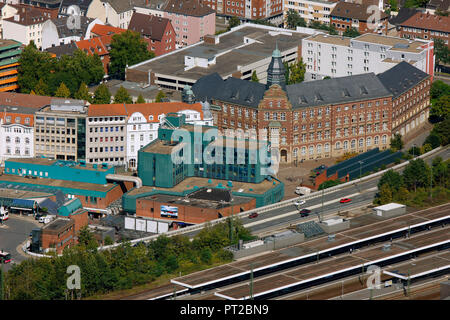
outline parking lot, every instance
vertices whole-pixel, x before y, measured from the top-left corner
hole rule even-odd
[[[0,249],[10,253],[13,260],[18,263],[26,259],[25,255],[21,250],[20,254],[17,249],[23,242],[29,239],[29,235],[33,228],[40,227],[39,223],[32,217],[28,217],[20,216],[14,214],[10,214],[9,219],[4,222],[2,226],[0,223]],[[8,270],[11,268],[12,264],[4,264],[4,270]]]

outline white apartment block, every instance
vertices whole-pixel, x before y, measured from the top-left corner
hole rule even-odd
[[[46,16],[38,15],[31,16],[26,13],[21,13],[16,14],[12,17],[3,20],[3,38],[8,39],[12,39],[20,42],[27,46],[32,40],[38,49],[42,48],[42,30],[44,22],[51,18]]]
[[[337,2],[332,2],[324,0],[284,0],[284,17],[286,22],[286,15],[289,10],[293,10],[297,12],[305,21],[308,24],[314,21],[329,25],[330,23],[330,14],[333,9],[336,6]]]
[[[302,55],[303,61],[306,65],[305,81],[311,80],[322,79],[327,76],[330,77],[342,77],[346,76],[372,72],[378,74],[383,72],[391,68],[400,62],[405,61],[426,73],[433,75],[434,69],[433,42],[419,39],[411,40],[374,34],[366,34],[353,38],[338,36],[333,36],[321,33],[315,34],[302,40]]]

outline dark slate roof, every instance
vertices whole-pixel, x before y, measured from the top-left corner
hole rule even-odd
[[[86,33],[87,29],[89,25],[95,19],[88,18],[84,16],[80,16],[80,28],[70,28],[66,25],[68,25],[67,21],[70,17],[63,17],[51,20],[55,25],[56,26],[59,38],[63,38],[73,36],[77,36],[84,37]]]
[[[134,12],[131,19],[129,24],[128,29],[139,33],[148,37],[153,40],[162,41],[167,26],[170,22],[170,20],[165,18]]]
[[[225,102],[257,108],[264,95],[265,89],[265,85],[260,83],[230,77],[225,80],[222,79],[219,74],[215,73],[201,78],[191,87],[197,101],[204,101],[213,98]]]
[[[397,25],[402,23],[407,20],[411,17],[417,12],[420,11],[419,9],[415,8],[408,8],[402,7],[396,16],[391,16],[390,20],[389,18],[389,23],[393,25]]]
[[[59,12],[61,15],[62,8],[67,8],[72,5],[75,5],[79,7],[82,14],[83,15],[85,15],[89,7],[93,0],[62,0],[61,3],[60,8],[60,12]]]
[[[46,49],[45,51],[55,54],[58,58],[62,56],[63,55],[73,55],[73,54],[78,48],[75,43],[72,42],[72,43],[60,45],[60,46],[51,47]]]
[[[302,82],[297,84],[289,85],[285,88],[293,108],[297,108],[333,104],[352,102],[382,97],[391,96],[391,92],[386,89],[374,73],[356,75],[313,81]]]
[[[377,75],[382,84],[394,95],[394,98],[402,94],[423,80],[429,77],[429,75],[406,62],[402,60],[402,62],[398,64],[390,69],[382,73]]]
[[[145,5],[147,1],[145,0],[102,0],[102,2],[104,2],[109,3],[114,10],[118,13],[121,13],[134,9],[135,6],[145,6]]]
[[[190,198],[204,200],[217,201],[221,201],[230,202],[232,198],[231,196],[231,192],[229,190],[225,189],[211,188],[207,188],[205,187],[193,192],[187,196]]]

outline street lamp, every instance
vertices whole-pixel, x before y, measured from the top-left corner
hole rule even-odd
[[[361,179],[362,173],[362,165],[364,162],[363,161],[359,161],[360,167],[360,174],[359,178]]]

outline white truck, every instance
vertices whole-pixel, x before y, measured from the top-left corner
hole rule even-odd
[[[307,187],[298,186],[297,188],[296,186],[295,192],[296,194],[301,195],[307,195],[311,193],[311,189]]]
[[[0,219],[2,222],[8,219],[9,217],[9,211],[5,208],[3,207],[5,206],[1,206],[0,209]]]

